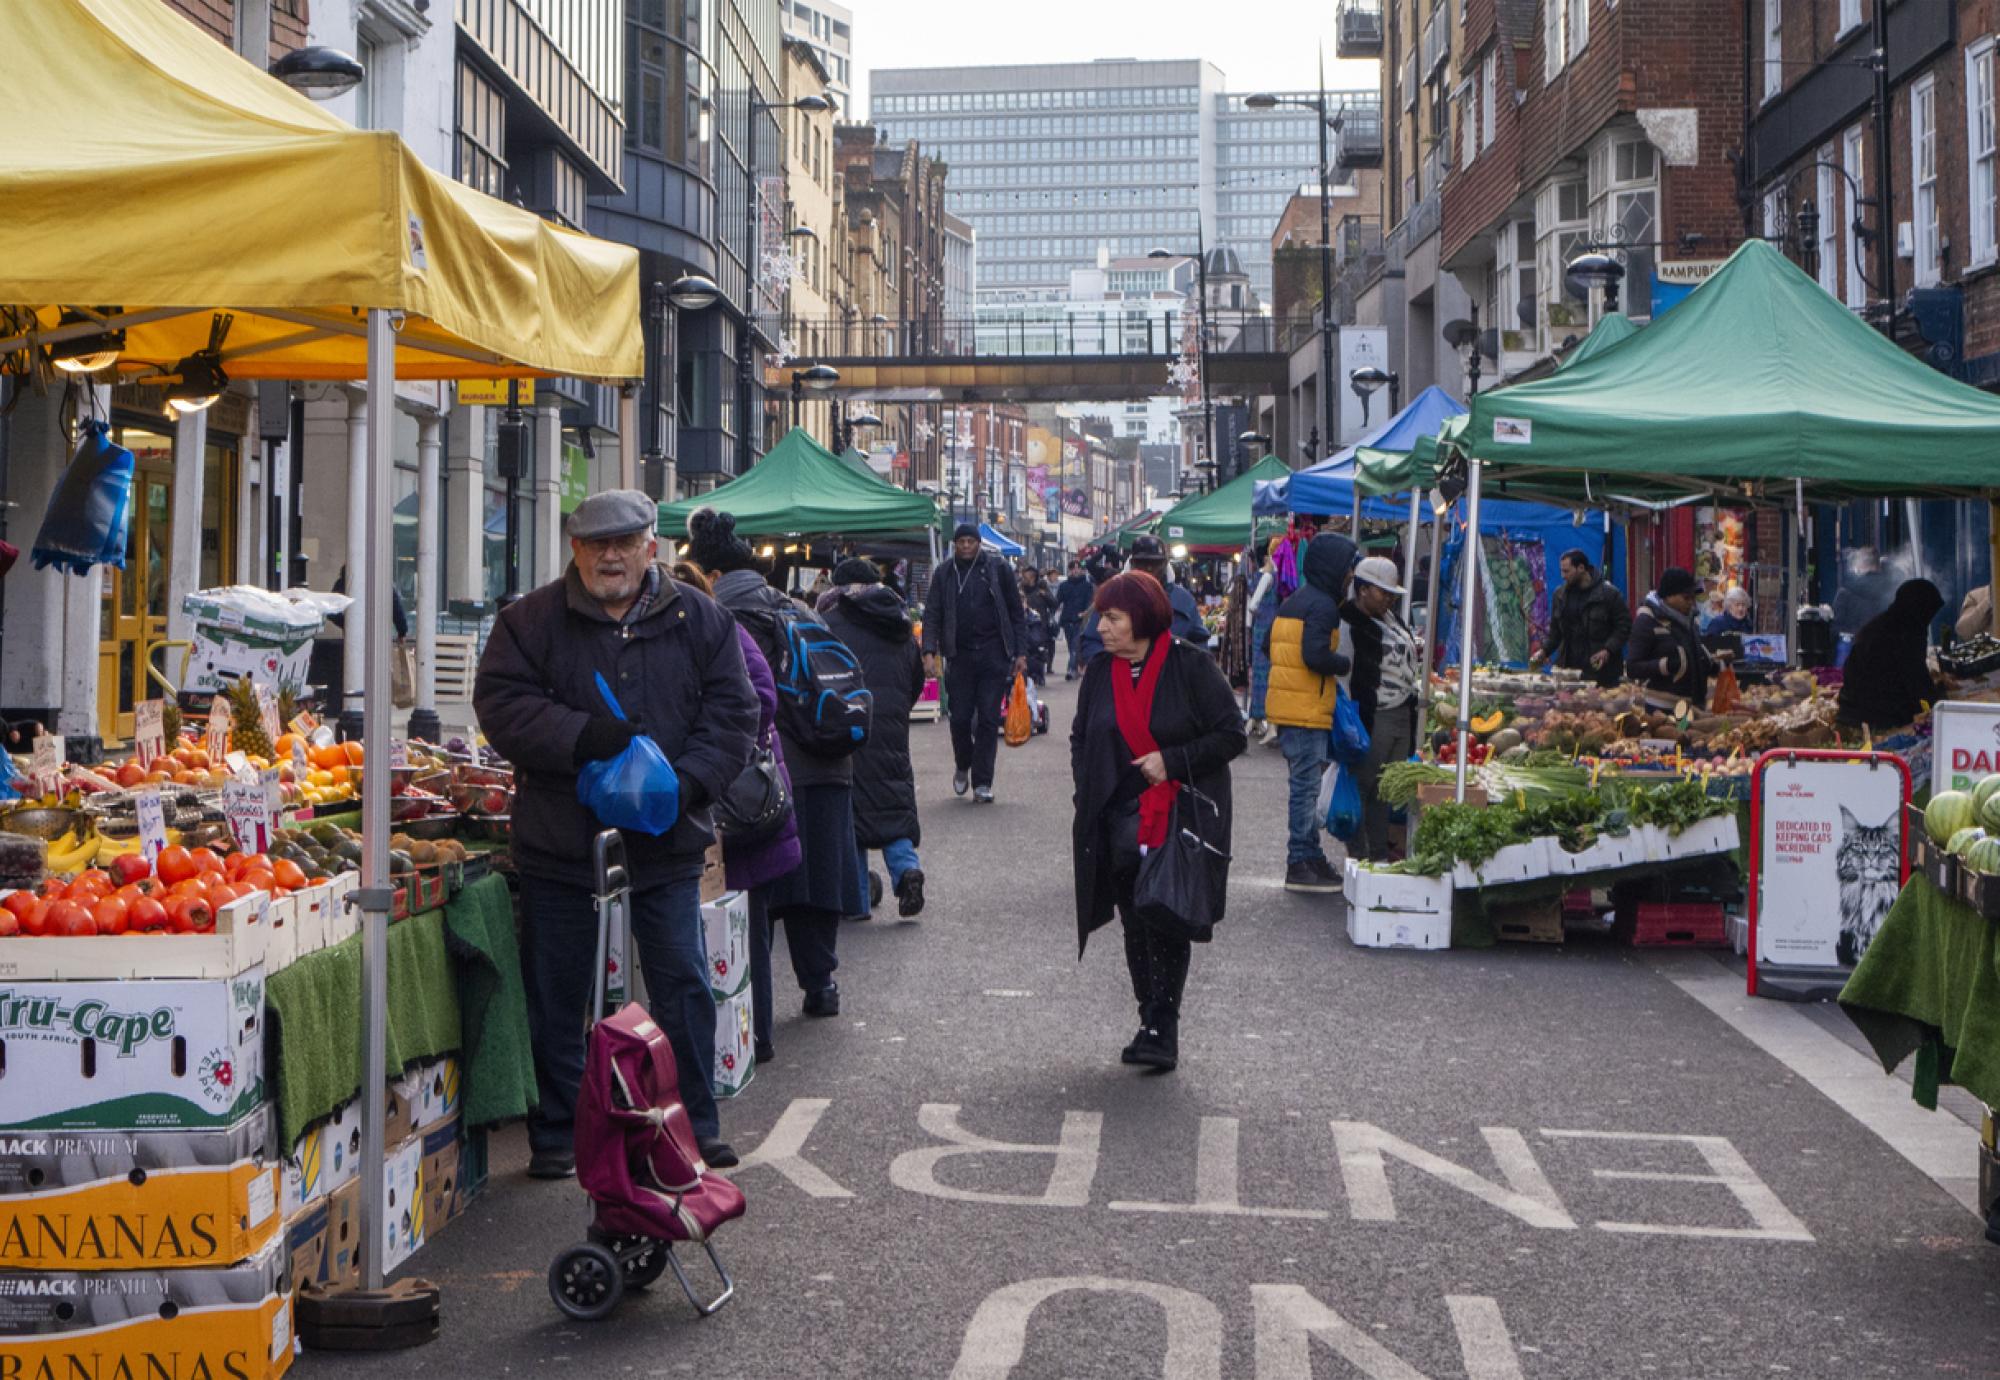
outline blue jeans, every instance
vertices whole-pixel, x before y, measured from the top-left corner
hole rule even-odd
[[[585,1013],[591,998],[599,921],[594,896],[588,887],[523,876],[520,880],[523,921],[523,973],[540,1103],[528,1118],[529,1142],[535,1151],[572,1152],[576,1105],[585,1061]],[[708,984],[704,931],[699,912],[699,879],[690,878],[632,893],[630,900],[632,940],[646,987],[651,1015],[670,1039],[678,1075],[680,1097],[697,1138],[716,1138],[720,1124],[712,1085],[717,1011]]]
[[[1278,743],[1289,765],[1288,838],[1287,864],[1326,858],[1318,837],[1323,822],[1318,818],[1317,802],[1321,779],[1329,759],[1329,730],[1325,728],[1305,728],[1280,726]]]
[[[889,871],[892,892],[899,885],[904,875],[910,871],[920,869],[920,859],[915,845],[907,838],[894,840],[881,850],[884,862]]]

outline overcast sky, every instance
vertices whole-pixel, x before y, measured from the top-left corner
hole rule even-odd
[[[1277,88],[1305,89],[1316,83],[1316,49],[1325,46],[1328,89],[1376,88],[1378,66],[1372,62],[1337,62],[1333,57],[1333,0],[1236,0],[1222,4],[1177,0],[1001,0],[967,5],[926,0],[844,0],[854,13],[853,39],[855,119],[867,118],[868,69],[883,68],[1089,61],[1101,57],[1160,59],[1204,57],[1221,69],[1229,91],[1244,92]]]

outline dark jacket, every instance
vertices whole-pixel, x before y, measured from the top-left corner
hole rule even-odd
[[[964,576],[965,597],[991,597],[994,603],[1003,659],[1010,660],[1025,653],[1024,612],[1017,580],[999,557],[981,550]],[[955,557],[949,557],[932,571],[923,614],[923,654],[940,654],[947,658],[991,653],[994,649],[959,646],[959,573]]]
[[[1557,590],[1552,601],[1548,638],[1542,653],[1554,666],[1582,672],[1585,678],[1605,687],[1619,684],[1633,620],[1622,592],[1602,578],[1595,578],[1589,589],[1579,592],[1565,584]],[[1609,653],[1602,668],[1591,668],[1590,659],[1598,650]]]
[[[609,713],[593,680],[601,671],[629,719],[642,724],[674,767],[683,789],[681,816],[664,837],[625,832],[626,856],[636,890],[698,875],[713,834],[709,802],[740,772],[750,753],[759,713],[731,620],[712,600],[661,571],[659,592],[644,614],[627,624],[614,623],[588,594],[572,563],[561,578],[527,594],[499,615],[482,656],[474,685],[474,708],[481,730],[516,769],[512,854],[519,873],[582,886],[594,884],[593,842],[603,825],[578,801],[575,747],[589,716]]]
[[[1279,607],[1264,644],[1272,664],[1266,696],[1266,718],[1282,727],[1331,728],[1337,695],[1336,678],[1349,672],[1349,658],[1340,651],[1341,609],[1347,577],[1355,561],[1356,548],[1348,538],[1332,533],[1319,533],[1307,545],[1300,562],[1301,584]]]
[[[1110,824],[1119,807],[1136,800],[1145,783],[1132,763],[1134,755],[1120,733],[1101,729],[1112,721],[1112,674],[1130,674],[1126,661],[1102,655],[1084,673],[1071,733],[1071,757],[1074,787],[1073,851],[1079,956],[1090,933],[1112,918],[1117,897]],[[1220,668],[1205,651],[1175,640],[1156,688],[1150,725],[1170,779],[1189,783],[1216,804],[1218,813],[1200,812],[1203,837],[1227,851],[1233,822],[1229,763],[1248,747],[1241,710]]]
[[[1930,625],[1944,606],[1943,597],[1931,581],[1918,579],[1901,584],[1890,607],[1864,624],[1856,635],[1845,663],[1837,713],[1840,720],[1882,731],[1911,723],[1925,703],[1936,703],[1944,694],[1929,672],[1927,660]]]
[[[1668,608],[1654,592],[1648,594],[1634,620],[1626,654],[1626,675],[1644,686],[1648,702],[1660,707],[1671,707],[1675,701],[1685,699],[1693,710],[1706,709],[1709,679],[1715,664],[1699,638],[1691,619]]]
[[[1095,594],[1095,586],[1088,576],[1080,574],[1065,578],[1056,588],[1054,599],[1057,607],[1057,621],[1060,626],[1078,625],[1089,611]]]
[[[789,814],[775,835],[754,844],[724,840],[725,882],[733,890],[746,890],[770,883],[795,869],[803,859],[796,814]],[[761,710],[755,744],[772,748],[780,775],[790,791],[790,779],[775,728],[776,688],[770,666],[746,629],[739,623],[735,629],[748,676]]]
[[[853,758],[853,810],[856,841],[865,849],[880,849],[901,838],[921,844],[915,777],[909,747],[910,714],[925,684],[922,656],[902,600],[884,585],[844,585],[822,596],[818,607],[824,619],[858,659],[874,702],[869,738]]]
[[[776,589],[756,570],[738,570],[719,575],[713,582],[714,598],[748,631],[775,674],[781,662],[779,648],[783,639],[776,619],[778,610],[788,605],[805,608]],[[851,785],[853,755],[829,758],[809,750],[787,731],[785,718],[780,714],[776,722],[789,776],[795,790],[822,785]]]
[[[1022,589],[1023,610],[1037,612],[1051,627],[1055,626],[1057,609],[1055,598],[1049,589],[1038,581],[1033,587]]]

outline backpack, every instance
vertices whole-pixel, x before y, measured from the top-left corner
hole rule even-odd
[[[868,740],[874,703],[858,659],[825,623],[788,600],[769,611],[776,635],[772,670],[778,694],[777,717],[789,736],[804,749],[822,757],[839,758],[858,750]]]

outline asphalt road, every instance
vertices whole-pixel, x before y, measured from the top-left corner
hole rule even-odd
[[[781,956],[777,1056],[724,1111],[724,1132],[747,1154],[771,1136],[791,1158],[738,1171],[751,1211],[719,1237],[739,1296],[702,1322],[666,1279],[600,1325],[572,1325],[549,1302],[544,1273],[588,1218],[576,1185],[528,1182],[519,1130],[497,1136],[489,1191],[412,1262],[445,1292],[443,1340],[400,1356],[302,1357],[303,1380],[421,1374],[488,1377],[580,1368],[601,1376],[1372,1377],[1376,1380],[1802,1376],[1847,1378],[2000,1375],[1999,1256],[1967,1209],[1827,1098],[1673,984],[1690,959],[1593,943],[1420,954],[1352,948],[1334,900],[1283,893],[1283,759],[1255,746],[1236,768],[1237,833],[1230,916],[1213,946],[1195,952],[1176,1074],[1150,1077],[1116,1062],[1135,1021],[1116,933],[1102,932],[1078,962],[1069,882],[1068,690],[1054,687],[1056,733],[1002,754],[997,804],[983,809],[950,796],[947,730],[916,728],[931,903],[919,924],[883,917],[842,931],[842,1017],[805,1022]]]

